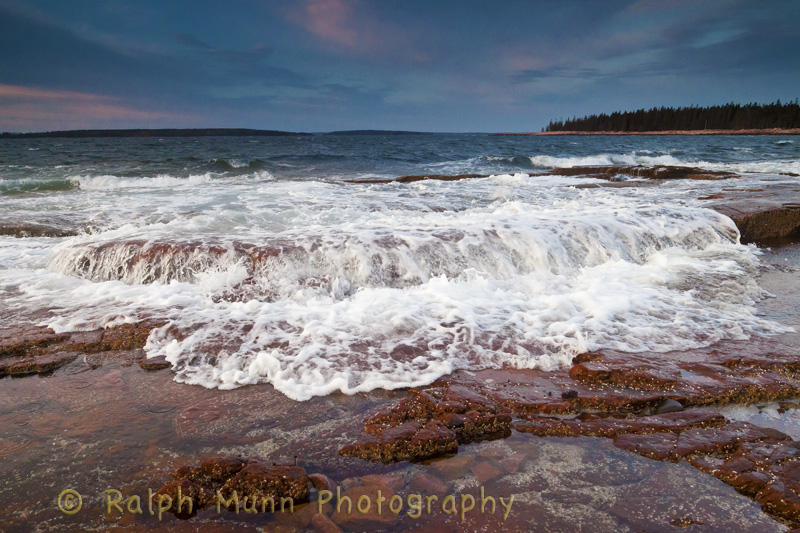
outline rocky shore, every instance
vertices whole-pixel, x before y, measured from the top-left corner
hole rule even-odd
[[[521,531],[525,530],[708,531],[781,531],[800,527],[800,433],[785,429],[800,406],[800,334],[718,343],[706,349],[667,353],[587,353],[576,356],[571,367],[553,371],[504,369],[456,372],[422,388],[314,398],[298,406],[266,384],[225,391],[175,384],[165,359],[147,359],[143,349],[150,331],[163,323],[154,319],[86,332],[58,333],[39,325],[48,315],[20,317],[7,310],[0,311],[0,372],[6,392],[0,400],[0,529],[23,532],[34,521],[43,532],[73,528],[130,531],[148,530],[389,531]],[[766,315],[800,330],[800,244],[800,188],[785,186],[752,190],[727,188],[701,200],[735,220],[744,241],[774,248],[765,252],[759,284],[777,296],[760,305]],[[618,174],[658,181],[668,179],[727,179],[729,174],[682,167],[587,167],[556,170],[555,175],[601,177],[614,187]],[[776,413],[769,425],[736,418],[724,409],[735,404]],[[83,495],[83,509],[67,515],[57,508],[59,494],[70,487]],[[158,252],[138,243],[127,243],[132,257]],[[479,511],[487,497],[494,498],[496,513]],[[386,511],[395,495],[402,501],[402,512]],[[253,261],[271,252],[241,249]],[[108,505],[107,489],[119,492],[117,505]],[[295,512],[281,512],[281,500],[290,498]],[[422,497],[419,516],[414,518],[413,494]],[[191,498],[192,509],[176,507],[183,497]],[[355,508],[351,513],[337,504],[349,500]],[[264,502],[264,510],[252,513],[254,502]],[[425,511],[424,497],[438,496]],[[387,498],[382,513],[377,506],[379,498]],[[451,494],[453,513],[443,502]],[[130,512],[137,500],[144,512]],[[514,496],[507,515],[502,508]],[[356,507],[369,500],[365,513]]]

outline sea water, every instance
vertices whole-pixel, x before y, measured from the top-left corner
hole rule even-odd
[[[165,355],[178,381],[223,389],[266,381],[295,401],[326,394],[423,385],[456,370],[498,367],[554,369],[568,364],[578,352],[607,349],[641,353],[706,347],[722,339],[744,339],[787,331],[786,326],[759,317],[759,302],[768,295],[755,281],[759,265],[759,249],[741,244],[734,222],[706,206],[717,191],[798,182],[800,146],[792,137],[750,136],[510,137],[479,134],[339,136],[0,140],[0,292],[10,326],[31,316],[58,332],[93,329],[153,318],[165,324],[152,332],[145,348],[149,356]],[[553,168],[590,165],[683,165],[737,173],[737,177],[712,181],[679,180],[656,182],[619,175],[614,183],[589,176],[566,177],[549,174]],[[468,172],[489,177],[446,181],[380,182],[404,175],[454,175]]]

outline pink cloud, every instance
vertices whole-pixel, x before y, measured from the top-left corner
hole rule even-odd
[[[406,32],[396,26],[381,20],[358,5],[358,0],[304,0],[302,8],[294,11],[289,15],[290,19],[327,44],[360,56],[396,56],[406,62],[425,62],[430,58],[426,52],[416,49]]]
[[[303,22],[305,27],[320,38],[350,47],[357,47],[364,37],[363,26],[360,30],[355,22],[354,14],[352,6],[344,0],[308,0],[304,12]]]
[[[89,93],[0,84],[0,129],[9,131],[92,128],[101,127],[125,127],[134,122],[136,126],[147,127],[153,123],[162,124],[193,119],[190,115],[169,112],[142,110],[127,106],[117,99],[108,96]]]

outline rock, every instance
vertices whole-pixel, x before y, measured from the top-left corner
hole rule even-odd
[[[742,442],[754,442],[770,440],[791,440],[788,436],[776,431],[758,427],[745,423],[733,423],[720,428],[695,428],[687,430],[681,433],[675,449],[675,454],[681,458],[691,454],[700,453],[708,454],[717,453],[730,453]]]
[[[60,353],[30,357],[9,357],[0,359],[0,377],[5,375],[18,376],[45,373],[56,369],[76,359],[81,354],[74,352]]]
[[[295,531],[302,531],[312,523],[313,517],[318,515],[319,507],[318,503],[314,502],[299,505],[294,507],[294,512],[288,512],[288,506],[286,512],[278,512],[279,499],[276,503],[276,512],[272,515],[277,523],[291,527]],[[329,503],[323,505],[321,516],[327,516],[333,509],[332,505]]]
[[[226,481],[220,490],[224,497],[229,497],[235,490],[240,497],[247,496],[261,498],[274,498],[277,510],[281,498],[292,498],[294,505],[308,501],[309,497],[308,479],[303,469],[295,466],[267,466],[258,462],[252,461]]]
[[[800,205],[791,203],[780,205],[760,205],[751,201],[750,204],[743,203],[712,206],[733,220],[741,233],[741,243],[755,243],[766,245],[781,239],[793,242],[800,236]]]
[[[686,179],[699,180],[716,180],[737,177],[734,173],[722,171],[711,171],[694,167],[674,166],[647,167],[643,166],[599,166],[595,167],[574,167],[553,169],[549,172],[554,175],[571,176],[590,176],[608,179],[612,179],[618,175],[626,175],[635,177],[662,180]]]
[[[776,478],[768,472],[758,471],[747,471],[749,472],[739,473],[733,472],[734,475],[726,476],[724,481],[728,484],[732,486],[738,491],[743,494],[751,497],[755,497],[770,485]]]
[[[569,376],[576,381],[587,384],[605,384],[626,387],[643,390],[670,390],[677,384],[677,372],[672,372],[656,366],[642,363],[638,364],[619,364],[611,366],[599,361],[587,361],[573,366],[569,371]],[[575,397],[577,397],[577,391],[575,391]]]
[[[451,480],[459,479],[465,475],[475,463],[475,459],[471,456],[458,454],[457,456],[431,462],[429,466],[446,479]]]
[[[405,485],[405,476],[403,472],[393,473],[395,474],[374,475],[366,475],[361,477],[361,485],[372,485],[381,484],[389,487],[396,492],[401,491]]]
[[[367,486],[356,486],[344,492],[341,499],[336,503],[331,519],[337,525],[348,531],[367,531],[387,528],[397,522],[398,515],[392,512],[389,507],[390,501],[395,494],[390,488],[384,485],[371,485]],[[359,501],[362,505],[359,510]]]
[[[684,407],[681,403],[671,399],[666,399],[655,409],[655,414],[664,414],[683,411]]]
[[[335,490],[336,484],[331,479],[326,476],[322,474],[317,473],[313,473],[308,475],[309,480],[314,488],[318,490],[326,490],[331,491]]]
[[[22,238],[37,237],[65,237],[78,235],[77,231],[55,226],[36,223],[16,222],[18,223],[8,224],[6,223],[0,224],[0,235]]]
[[[665,460],[673,458],[673,451],[677,443],[678,437],[676,434],[669,432],[667,433],[635,434],[624,434],[619,436],[614,439],[615,446],[656,460]]]
[[[258,500],[274,498],[276,513],[281,509],[281,498],[291,498],[294,506],[308,501],[310,481],[302,468],[294,466],[267,466],[255,459],[245,460],[233,457],[213,457],[204,460],[198,468],[183,466],[175,470],[171,476],[176,479],[168,483],[156,493],[171,495],[177,492],[177,486],[199,496],[195,501],[198,510],[217,504],[217,490],[228,500],[235,490],[241,507],[246,496],[252,502],[254,498]],[[268,511],[271,507],[267,502],[265,507]],[[290,508],[287,501],[286,513]]]
[[[243,469],[247,463],[242,459],[234,457],[224,457],[213,457],[205,459],[201,464],[200,471],[202,475],[212,483],[223,483]]]
[[[104,329],[100,347],[100,351],[131,350],[144,347],[151,330],[164,324],[154,321],[145,321],[136,323],[128,323]]]
[[[147,370],[159,370],[164,369],[171,368],[172,364],[166,360],[165,356],[159,356],[151,358],[146,358],[138,360],[138,364],[142,369]]]
[[[10,356],[24,356],[30,350],[36,348],[41,348],[60,343],[69,339],[69,334],[55,334],[52,329],[38,326],[24,328],[4,328],[0,333],[0,358]]]
[[[483,462],[474,466],[471,470],[478,480],[481,485],[501,475],[502,471],[493,466],[488,462]]]
[[[498,461],[508,455],[508,451],[500,446],[490,446],[479,451],[478,454],[482,457],[495,461]]]
[[[341,533],[342,529],[337,526],[326,514],[316,514],[311,518],[311,523],[316,533]]]
[[[449,487],[446,483],[434,476],[425,472],[419,472],[414,476],[409,484],[409,492],[427,495],[438,495],[441,499],[447,492]]]
[[[215,500],[211,491],[194,482],[184,478],[169,482],[158,490],[153,496],[152,500],[154,504],[154,508],[158,509],[159,495],[168,495],[172,502],[169,512],[180,518],[187,518],[196,515],[199,510],[211,506]],[[181,511],[178,513],[179,499],[179,488],[181,499],[187,497],[191,499],[191,510],[190,512],[188,502],[181,502]]]
[[[521,465],[525,459],[525,455],[520,453],[515,453],[515,454],[500,460],[499,463],[504,469],[507,473],[512,474],[516,473]]]
[[[407,460],[416,461],[456,452],[458,448],[458,441],[455,434],[437,420],[433,420],[424,425],[420,422],[407,422],[395,427],[390,428],[381,433],[380,437],[366,436],[355,443],[342,448],[339,453],[343,455],[349,455],[372,461],[390,463]]]
[[[494,401],[470,388],[462,386],[450,386],[445,389],[434,387],[422,390],[413,388],[394,408],[380,411],[365,422],[364,435],[356,442],[341,449],[339,454],[355,456],[371,461],[394,462],[405,460],[416,461],[456,452],[459,444],[504,437],[511,434],[511,417],[496,406]]]
[[[779,480],[775,480],[765,487],[756,497],[756,501],[758,501],[766,512],[793,522],[800,522],[800,497],[793,491],[785,486],[785,484]]]

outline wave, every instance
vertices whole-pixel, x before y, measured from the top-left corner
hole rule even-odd
[[[192,175],[186,178],[163,175],[152,177],[124,177],[112,175],[82,176],[71,176],[68,181],[83,190],[90,191],[96,191],[122,189],[144,188],[148,189],[203,185],[211,182],[215,179],[210,173],[201,175]]]
[[[674,166],[688,165],[689,163],[676,158],[670,155],[660,155],[656,156],[646,155],[640,155],[635,152],[625,154],[601,154],[585,156],[561,157],[542,155],[533,156],[529,157],[532,167],[537,168],[568,168],[582,166],[604,166],[623,165],[634,166],[638,165],[649,166],[663,165]]]
[[[4,180],[0,181],[0,195],[12,195],[43,192],[54,192],[67,191],[78,187],[71,179],[17,179],[15,180]]]
[[[651,251],[672,247],[701,248],[711,243],[734,242],[739,233],[728,219],[710,210],[628,206],[613,202],[593,206],[546,209],[519,202],[509,202],[486,209],[472,209],[455,213],[397,214],[391,221],[371,219],[370,229],[354,230],[351,222],[342,222],[316,232],[293,231],[290,235],[268,236],[258,242],[147,239],[99,240],[95,236],[85,243],[72,243],[59,251],[51,265],[52,270],[97,281],[119,280],[131,284],[194,280],[194,274],[208,270],[222,270],[238,262],[268,287],[282,287],[282,297],[312,281],[339,298],[365,287],[389,287],[402,288],[427,282],[438,275],[456,279],[465,269],[476,269],[498,280],[540,271],[563,274],[616,259],[638,262]],[[495,183],[519,185],[523,182],[508,177]]]
[[[536,168],[530,156],[510,156],[506,157],[500,156],[485,156],[485,160],[491,163],[503,163],[515,167],[526,169]]]
[[[459,368],[473,369],[504,366],[550,369],[568,363],[575,354],[588,350],[609,349],[640,352],[695,348],[726,338],[747,338],[750,334],[779,331],[780,327],[756,317],[754,303],[763,293],[754,280],[757,260],[751,248],[737,244],[738,232],[730,219],[710,210],[688,207],[666,207],[599,194],[542,206],[510,201],[457,212],[418,212],[370,213],[370,218],[299,227],[249,242],[213,239],[103,239],[103,235],[81,236],[62,242],[48,268],[59,282],[20,284],[30,298],[51,300],[66,308],[81,301],[75,313],[63,312],[48,324],[58,331],[146,313],[166,316],[167,325],[153,332],[146,348],[150,355],[163,355],[175,365],[177,381],[223,388],[268,381],[292,399],[302,400],[340,390],[344,393],[422,385]]]
[[[216,158],[209,161],[206,166],[207,170],[215,172],[225,172],[245,170],[250,170],[250,171],[267,169],[270,165],[269,163],[257,158],[246,160],[231,158]]]
[[[589,166],[613,166],[617,165],[654,167],[661,166],[686,166],[718,171],[728,171],[738,173],[762,173],[795,175],[800,173],[800,162],[796,159],[788,159],[761,161],[712,162],[702,160],[682,159],[669,155],[642,155],[636,152],[625,154],[600,154],[584,156],[560,157],[543,155],[531,156],[530,160],[533,167],[543,169],[566,168]],[[741,149],[747,151],[750,149]]]

